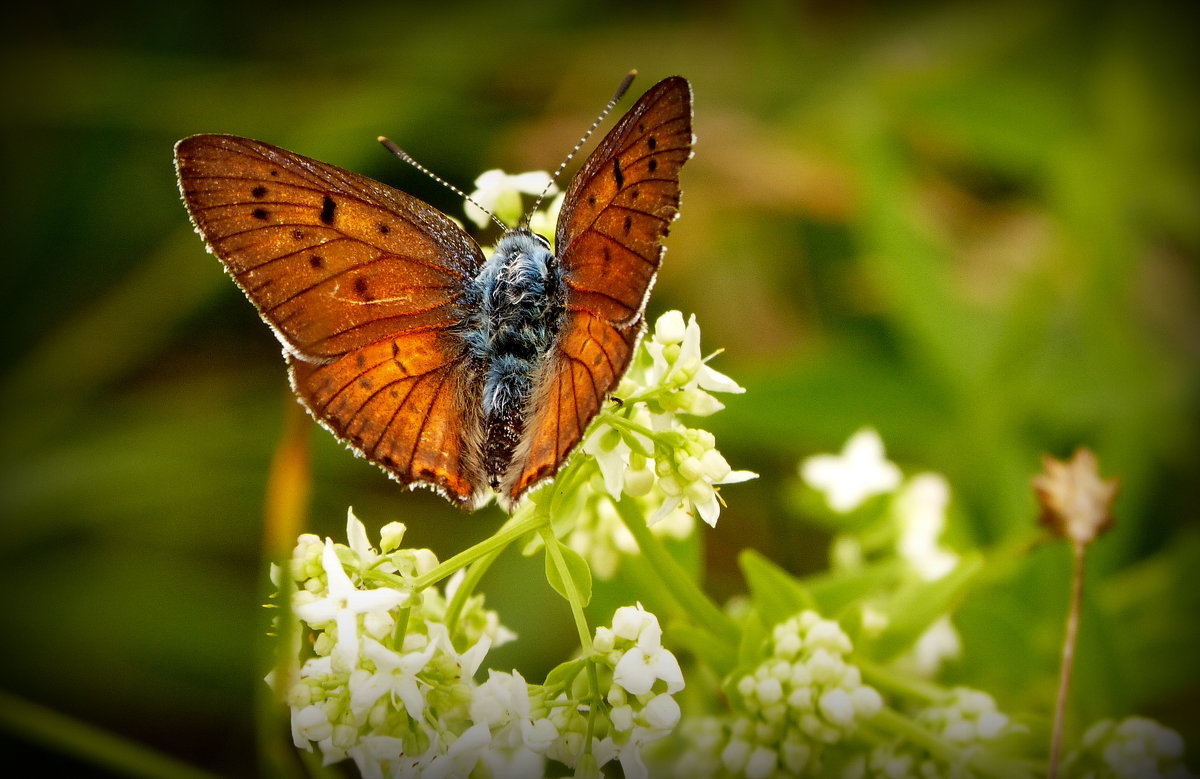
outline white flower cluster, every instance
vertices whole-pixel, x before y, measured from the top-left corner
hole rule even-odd
[[[295,745],[310,751],[317,746],[326,764],[353,758],[364,777],[458,775],[463,763],[479,757],[472,748],[487,731],[472,731],[468,704],[477,693],[472,677],[491,646],[512,637],[500,624],[494,612],[484,611],[480,597],[469,600],[453,640],[444,622],[446,599],[435,590],[424,590],[417,599],[407,590],[405,582],[433,568],[438,562],[430,550],[399,549],[405,528],[397,522],[383,528],[379,552],[369,544],[363,524],[350,512],[347,525],[348,547],[307,534],[300,537],[290,564],[290,578],[298,585],[293,597],[293,614],[312,631],[312,654],[294,669],[286,690]]]
[[[721,507],[717,486],[755,478],[755,473],[733,470],[717,449],[711,432],[685,426],[677,415],[706,416],[725,408],[710,392],[740,393],[745,391],[731,379],[709,367],[700,352],[700,329],[693,315],[686,323],[680,311],[663,313],[635,353],[630,369],[618,387],[617,395],[624,402],[618,407],[601,413],[581,449],[594,457],[603,478],[604,489],[615,501],[628,494],[649,509],[651,525],[679,510],[698,514],[708,525],[715,526]]]
[[[645,777],[641,746],[667,736],[679,721],[680,709],[673,697],[685,685],[676,657],[662,645],[658,619],[640,606],[617,609],[612,626],[596,629],[593,658],[605,705],[591,706],[590,674],[574,673],[571,685],[531,685],[517,672],[490,671],[482,684],[473,679],[490,647],[514,638],[477,596],[469,598],[452,631],[446,624],[447,605],[456,585],[453,579],[444,594],[432,588],[411,592],[407,583],[438,565],[430,550],[400,549],[405,527],[395,522],[383,528],[379,551],[369,544],[364,526],[350,512],[347,525],[349,546],[301,535],[286,573],[295,587],[292,598],[294,616],[310,630],[309,641],[297,641],[297,647],[312,647],[282,680],[274,673],[267,681],[285,687],[296,747],[320,752],[326,766],[350,757],[366,779],[389,777],[464,777],[479,769],[491,777],[518,779],[545,775],[548,757],[575,768],[588,759],[597,768],[617,758],[627,777]]]
[[[743,776],[755,779],[819,774],[824,748],[844,741],[856,732],[859,723],[876,715],[884,704],[875,688],[863,684],[858,668],[844,660],[852,648],[850,640],[837,623],[823,618],[810,610],[777,625],[772,632],[769,657],[736,681],[740,713],[729,719],[703,718],[684,731],[692,746],[675,770],[678,776]]]
[[[865,427],[852,435],[839,455],[821,454],[805,459],[799,468],[802,478],[810,486],[823,494],[830,508],[839,515],[855,511],[873,496],[889,496],[880,506],[878,521],[866,529],[860,523],[836,535],[830,549],[835,568],[850,570],[861,568],[871,554],[899,558],[910,572],[924,581],[934,581],[948,575],[960,563],[960,556],[942,542],[951,496],[950,486],[944,476],[936,473],[920,473],[906,480],[900,468],[887,459],[882,439],[875,430]],[[961,654],[961,642],[953,624],[947,615],[935,622],[907,653],[893,661],[892,666],[928,678],[935,676],[945,661]],[[880,633],[889,626],[885,613],[869,600],[862,603],[864,626],[869,633]]]
[[[662,631],[656,616],[639,605],[617,609],[611,628],[601,627],[596,630],[593,646],[606,707],[593,708],[570,703],[570,690],[561,692],[551,704],[550,718],[561,735],[545,754],[579,772],[581,755],[590,754],[591,768],[596,769],[617,758],[627,779],[644,779],[649,775],[641,755],[643,747],[670,734],[680,720],[680,708],[673,696],[684,688],[684,680],[677,658],[661,644]],[[592,735],[590,747],[585,750],[589,731]]]
[[[914,719],[943,741],[958,748],[964,760],[968,759],[979,746],[1013,732],[1014,728],[1008,716],[998,711],[992,697],[984,692],[961,687],[951,690],[947,702],[922,709]],[[938,779],[971,775],[966,765],[950,765],[918,747],[909,741],[897,741],[874,748],[868,759],[866,775],[880,779],[905,779],[916,776]]]
[[[1093,725],[1084,735],[1081,750],[1069,756],[1064,765],[1063,775],[1083,779],[1188,779],[1193,777],[1183,762],[1184,742],[1179,733],[1152,720],[1134,716],[1120,721],[1104,720]]]

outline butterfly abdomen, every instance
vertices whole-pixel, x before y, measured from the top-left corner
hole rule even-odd
[[[465,337],[472,355],[484,366],[482,401],[484,424],[483,453],[484,469],[494,487],[511,461],[512,454],[523,433],[526,407],[532,390],[534,374],[552,346],[559,327],[562,305],[554,258],[548,243],[524,227],[505,233],[475,280],[475,294],[481,303]]]

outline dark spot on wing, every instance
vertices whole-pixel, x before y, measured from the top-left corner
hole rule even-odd
[[[251,191],[252,197],[259,199],[263,198],[267,193],[267,187],[260,185],[254,187]]]
[[[619,159],[614,157],[613,162],[613,173],[618,189],[624,186],[624,175],[620,167]]]
[[[253,217],[260,220],[267,220],[269,217],[269,213],[267,209],[259,207],[255,209],[251,212]]]
[[[303,239],[305,235],[303,231],[299,229],[293,229],[291,233],[293,239],[298,241]]]
[[[630,214],[626,214],[624,218],[623,227],[624,232],[627,236],[629,234],[632,226],[632,218]]]
[[[310,256],[309,260],[311,267],[315,269],[319,269],[323,268],[324,264],[324,259],[321,255],[314,254]]]
[[[648,137],[648,146],[650,150],[654,150],[657,145],[657,139],[653,136]]]
[[[657,165],[657,159],[651,158],[648,163],[649,171],[652,173],[656,171]]]
[[[373,297],[369,294],[368,285],[366,278],[359,276],[355,278],[353,286],[356,293],[362,300],[367,301],[373,300]]]
[[[336,207],[335,201],[329,196],[325,195],[323,200],[322,209],[319,217],[321,222],[328,225],[333,224]]]
[[[385,235],[390,233],[390,228],[387,224],[380,222],[377,226],[380,233]]]
[[[273,177],[278,177],[279,173],[277,169],[272,169],[269,171],[269,175]]]
[[[384,455],[380,458],[380,462],[385,466],[389,468],[397,468],[397,462],[389,455]]]
[[[366,364],[366,356],[360,351],[355,357],[355,363],[357,368],[361,369],[365,368]]]

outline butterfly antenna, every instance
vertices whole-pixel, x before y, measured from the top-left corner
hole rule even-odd
[[[419,163],[389,139],[380,135],[377,140],[390,152],[458,195],[485,213],[505,232],[509,229],[506,225],[487,209],[482,206],[461,189],[447,181]]]
[[[586,132],[558,167],[537,199],[529,213],[524,220],[525,225],[529,222],[532,213],[536,212],[542,201],[561,173],[625,94],[637,74],[636,68],[628,72],[612,97]]]

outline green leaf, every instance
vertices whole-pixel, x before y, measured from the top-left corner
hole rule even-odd
[[[739,562],[755,603],[767,626],[772,626],[806,609],[816,609],[816,602],[806,588],[785,570],[755,551],[747,549],[739,557]]]
[[[588,659],[582,657],[561,663],[550,671],[547,675],[543,686],[552,691],[562,690],[569,691],[574,681],[584,670]]]
[[[817,611],[828,618],[839,618],[850,608],[873,596],[887,592],[896,585],[905,564],[898,559],[890,559],[852,571],[821,574],[806,580],[807,589],[814,599]]]
[[[764,656],[764,648],[769,637],[769,633],[760,613],[752,611],[744,622],[738,652],[738,665],[752,667],[758,664]]]
[[[592,591],[592,579],[589,566],[581,555],[555,539],[553,549],[547,548],[545,557],[547,581],[553,589],[569,601],[572,599],[561,575],[560,569],[555,559],[560,555],[582,607],[587,606],[591,599]]]

